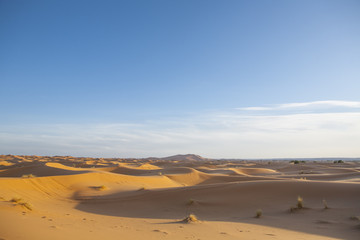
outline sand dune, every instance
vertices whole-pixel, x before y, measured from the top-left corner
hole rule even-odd
[[[346,162],[342,164],[335,164],[329,161],[294,164],[287,161],[238,161],[205,159],[195,155],[182,155],[161,159],[154,158],[142,159],[112,159],[92,158],[17,156],[0,156],[0,239],[156,239],[360,239],[360,162]],[[200,220],[191,224],[181,221],[192,212]],[[296,208],[298,195],[303,198],[303,209]],[[254,217],[257,209],[262,209],[262,215],[259,219]],[[324,209],[324,199],[328,208]]]

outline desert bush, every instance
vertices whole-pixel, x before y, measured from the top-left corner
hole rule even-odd
[[[33,211],[32,205],[30,203],[26,202],[21,198],[19,198],[15,197],[11,199],[10,202],[12,202],[16,204],[17,205],[19,205],[31,211],[32,209]]]
[[[297,201],[296,207],[292,207],[290,208],[290,212],[294,212],[303,208],[304,208],[303,202],[303,198],[300,196],[298,196]]]
[[[303,207],[303,198],[300,196],[298,196],[297,203],[297,207],[298,209],[302,209]]]
[[[97,190],[101,191],[106,190],[109,188],[104,185],[100,185],[102,186],[98,186],[97,189]]]
[[[197,222],[198,221],[197,217],[193,214],[189,214],[189,216],[187,216],[187,217],[183,219],[183,222],[189,223],[193,222]]]
[[[259,218],[262,216],[262,209],[257,209],[256,212],[256,216],[254,217]]]
[[[21,178],[30,178],[37,177],[35,175],[31,174],[25,174],[21,176],[23,177]]]
[[[9,201],[15,203],[19,203],[23,201],[23,199],[21,198],[14,197]]]
[[[189,199],[188,203],[186,204],[191,205],[192,205],[196,202],[195,201],[194,199]]]
[[[328,204],[327,206],[327,201],[324,199],[323,201],[324,209],[329,209]]]
[[[360,216],[351,216],[350,218],[351,220],[360,221]]]

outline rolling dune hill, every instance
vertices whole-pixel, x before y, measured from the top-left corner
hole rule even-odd
[[[0,239],[10,240],[23,239],[168,239],[360,239],[360,162],[352,161],[341,163],[334,163],[330,161],[307,161],[296,165],[285,160],[263,161],[246,161],[206,159],[196,155],[180,155],[164,158],[130,159],[78,158],[66,156],[49,157],[0,155]],[[193,213],[199,220],[188,224],[182,220]],[[297,207],[299,195],[303,198],[303,208]],[[255,218],[257,209],[261,209],[261,217]]]

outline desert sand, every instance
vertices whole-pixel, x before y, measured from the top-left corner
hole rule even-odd
[[[337,163],[330,161],[307,161],[296,165],[288,160],[260,161],[245,161],[205,159],[196,155],[181,155],[165,158],[129,159],[79,158],[65,156],[57,156],[53,157],[0,155],[0,240],[19,240],[110,239],[200,239],[204,240],[217,239],[360,239],[360,162],[352,161]],[[198,221],[190,222],[183,220],[191,214],[195,215]],[[299,195],[303,200],[298,201]]]

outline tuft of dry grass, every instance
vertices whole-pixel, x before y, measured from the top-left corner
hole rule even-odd
[[[31,174],[24,174],[23,176],[22,174],[22,178],[32,178],[37,177],[35,175]]]
[[[303,198],[300,196],[298,196],[297,203],[297,207],[298,209],[302,209],[304,207],[303,204]]]
[[[196,202],[195,201],[194,199],[189,199],[188,203],[186,204],[188,205],[192,205]]]
[[[298,196],[297,203],[296,207],[292,207],[290,208],[290,212],[294,212],[296,211],[304,208],[303,199],[301,196]]]
[[[17,205],[19,205],[31,211],[33,210],[33,208],[31,204],[27,202],[26,202],[21,198],[19,198],[15,197],[11,199],[10,202],[12,202],[16,204]]]
[[[327,206],[327,202],[324,198],[323,201],[322,200],[324,207],[324,209],[329,209],[328,204]]]
[[[260,218],[262,215],[262,209],[257,209],[256,212],[255,218]]]
[[[9,201],[15,203],[19,203],[23,201],[23,199],[21,198],[14,197]]]
[[[197,217],[193,214],[189,214],[189,216],[187,216],[187,217],[183,219],[183,222],[187,223],[196,222],[198,221]]]
[[[360,216],[351,216],[350,218],[351,220],[360,221]]]
[[[108,187],[104,185],[102,185],[95,188],[99,191],[103,191],[108,189]]]

